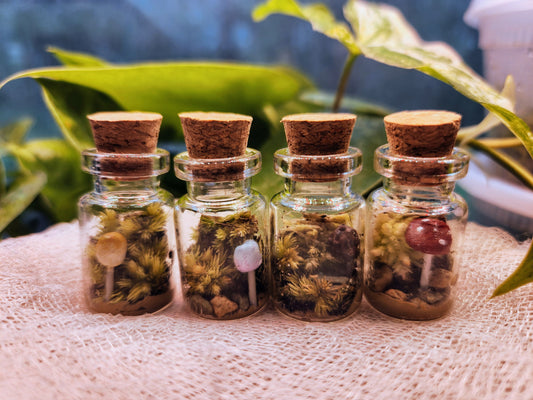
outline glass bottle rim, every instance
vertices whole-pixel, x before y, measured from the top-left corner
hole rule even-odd
[[[274,154],[274,169],[277,175],[295,180],[308,181],[332,181],[350,177],[359,174],[362,169],[362,154],[361,150],[355,147],[349,147],[346,152],[326,155],[295,155],[290,153],[288,148],[284,148],[277,150]]]
[[[82,150],[82,170],[93,175],[120,180],[144,179],[161,175],[169,171],[170,158],[168,150],[158,149],[153,153],[115,153],[101,152],[94,148]]]
[[[439,157],[418,157],[398,155],[391,153],[389,143],[379,147],[375,150],[374,165],[375,170],[381,175],[387,178],[400,178],[404,175],[411,175],[410,184],[416,185],[418,179],[420,184],[434,184],[450,182],[454,182],[466,176],[470,157],[469,153],[461,148],[455,147],[450,155]]]
[[[226,181],[235,181],[249,178],[256,175],[260,172],[262,164],[261,154],[258,150],[247,147],[243,155],[232,157],[207,159],[205,158],[191,158],[186,150],[176,155],[173,160],[175,173],[178,178],[185,181],[213,182]]]

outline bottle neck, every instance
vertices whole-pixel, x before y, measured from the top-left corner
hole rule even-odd
[[[449,201],[453,193],[455,186],[455,182],[448,182],[432,185],[406,185],[397,183],[393,178],[383,178],[383,187],[386,193],[400,203],[411,204],[411,205],[419,203],[440,203]]]
[[[245,179],[236,181],[214,182],[203,182],[187,181],[188,196],[192,199],[203,202],[223,202],[234,201],[251,194],[251,179]]]
[[[345,196],[352,195],[351,185],[352,179],[350,178],[338,179],[333,181],[321,182],[311,182],[297,181],[286,177],[284,187],[286,192],[292,195],[296,195],[304,197],[320,197]]]
[[[120,194],[124,195],[140,193],[148,193],[155,192],[159,187],[159,179],[156,177],[152,177],[135,180],[119,180],[105,177],[95,176],[94,179],[94,192],[101,194],[113,194],[118,195]]]

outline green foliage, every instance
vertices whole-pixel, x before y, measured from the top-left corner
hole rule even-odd
[[[0,130],[0,232],[4,231],[32,202],[39,194],[46,184],[47,178],[45,173],[38,169],[33,169],[27,168],[14,150],[22,143],[27,132],[32,124],[31,119],[26,118],[1,128]]]
[[[491,112],[517,136],[533,158],[533,138],[527,124],[512,112],[512,105],[509,99],[500,94],[469,68],[451,47],[441,42],[426,42],[421,39],[413,28],[405,19],[399,10],[391,6],[358,0],[349,0],[344,7],[344,14],[353,30],[347,32],[341,28],[345,24],[332,21],[325,15],[332,15],[323,5],[300,6],[295,0],[269,0],[255,9],[254,16],[257,20],[262,19],[273,13],[279,13],[293,16],[309,21],[315,30],[340,41],[354,57],[361,54],[368,58],[388,65],[406,69],[415,69],[444,82],[462,94],[482,105]],[[333,26],[342,31],[342,35],[334,35],[330,32],[338,32]],[[327,19],[329,23],[319,23]],[[312,13],[308,10],[321,10]]]
[[[449,46],[442,42],[426,42],[421,39],[414,28],[407,22],[399,10],[392,6],[368,2],[361,0],[348,0],[344,8],[344,15],[354,31],[347,29],[344,23],[336,21],[329,10],[322,4],[301,5],[295,0],[268,0],[256,7],[253,16],[256,20],[261,20],[274,13],[284,14],[308,21],[315,30],[341,42],[350,52],[337,92],[342,93],[353,62],[357,56],[361,55],[387,65],[408,69],[414,69],[448,84],[460,93],[483,106],[518,138],[529,154],[533,158],[533,135],[529,126],[513,112],[513,105],[508,92],[500,94],[488,84],[464,63],[460,56]],[[512,286],[527,283],[533,274],[533,243],[530,251],[519,268],[509,279],[514,282]],[[532,180],[531,174],[492,149],[488,153],[494,159],[502,163],[528,185]],[[495,124],[490,116],[484,123],[484,128],[488,129]],[[487,147],[477,145],[478,150],[487,151]],[[511,287],[506,280],[505,287]],[[498,289],[498,294],[504,293]]]
[[[533,245],[530,247],[526,256],[517,269],[503,282],[496,288],[492,295],[492,297],[500,296],[526,284],[533,282]]]

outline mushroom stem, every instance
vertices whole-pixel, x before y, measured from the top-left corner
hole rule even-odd
[[[108,302],[110,299],[113,290],[114,282],[114,267],[106,267],[105,288],[104,301]]]
[[[255,275],[255,270],[248,272],[248,276],[249,296],[250,304],[253,306],[257,306],[256,282]]]
[[[420,287],[423,289],[427,289],[429,282],[430,272],[432,264],[433,256],[432,254],[428,254],[426,253],[423,258],[424,262],[422,269],[420,280]]]

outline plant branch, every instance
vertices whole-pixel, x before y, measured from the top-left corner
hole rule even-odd
[[[508,138],[488,138],[480,139],[478,140],[488,147],[496,149],[499,148],[509,148],[518,147],[522,146],[522,142],[518,138],[514,137],[510,137]]]
[[[517,162],[512,159],[506,155],[498,151],[479,140],[472,140],[468,142],[468,145],[485,153],[492,159],[497,162],[515,176],[529,188],[533,190],[533,175],[525,168]]]
[[[335,98],[332,109],[332,112],[338,112],[348,81],[352,66],[358,55],[358,54],[349,53],[347,58],[343,67],[342,73],[337,87]]]

